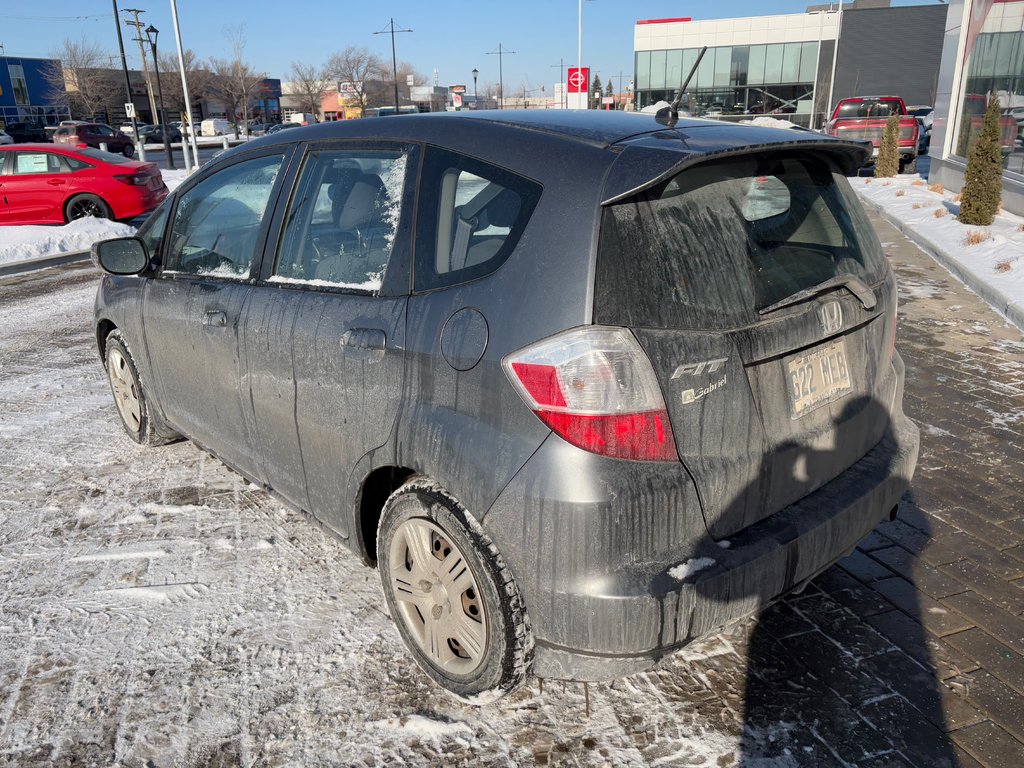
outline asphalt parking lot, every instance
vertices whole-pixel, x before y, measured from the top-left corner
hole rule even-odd
[[[86,262],[0,280],[0,616],[0,765],[527,765],[969,767],[1010,768],[1024,763],[1024,337],[888,224],[872,217],[902,285],[898,346],[907,364],[906,409],[922,429],[921,461],[897,521],[880,526],[848,559],[743,627],[673,657],[653,672],[607,684],[535,683],[497,705],[476,709],[456,704],[427,683],[402,648],[376,581],[342,546],[187,442],[147,451],[124,438],[96,354],[90,323],[96,274]]]

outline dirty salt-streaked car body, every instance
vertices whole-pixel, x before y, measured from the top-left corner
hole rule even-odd
[[[266,137],[226,153],[183,184],[132,238],[98,243],[93,256],[106,271],[95,303],[97,339],[121,417],[131,438],[151,445],[185,436],[321,522],[371,565],[378,566],[388,608],[415,659],[436,682],[467,701],[484,702],[513,689],[531,675],[597,681],[645,669],[694,639],[741,619],[829,567],[896,508],[917,463],[918,431],[902,412],[903,364],[895,350],[896,286],[880,246],[844,176],[868,159],[865,146],[807,133],[640,115],[563,112],[480,112],[323,124]]]

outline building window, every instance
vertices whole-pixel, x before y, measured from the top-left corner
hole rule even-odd
[[[22,65],[9,64],[8,69],[13,88],[15,103],[21,105],[25,105],[30,104],[27,83]]]
[[[1024,128],[1024,19],[1020,12],[1021,2],[994,3],[972,43],[972,34],[968,34],[969,53],[965,67],[964,90],[954,129],[956,133],[952,153],[962,158],[967,157],[978,137],[989,99],[994,96],[999,99],[1001,111],[1000,122],[1000,141],[1003,153],[1004,169],[1018,173],[1024,173],[1024,151],[1018,147],[1018,141]]]

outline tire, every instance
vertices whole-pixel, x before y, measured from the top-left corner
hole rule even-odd
[[[916,157],[910,161],[901,161],[899,167],[899,174],[912,174],[917,173],[917,164],[918,158]]]
[[[435,482],[415,476],[391,495],[384,506],[377,532],[378,567],[389,610],[405,643],[416,662],[433,681],[460,700],[473,705],[487,704],[513,692],[528,679],[533,662],[534,642],[529,617],[515,581],[494,544],[461,504]],[[418,550],[427,565],[420,567],[414,554]]]
[[[135,152],[135,148],[133,144],[126,144],[122,150],[122,154],[126,157],[131,158]]]
[[[101,198],[92,194],[80,194],[69,199],[65,205],[65,221],[69,222],[78,219],[91,217],[109,219],[113,220],[113,214],[109,205]]]
[[[153,410],[142,386],[135,362],[120,331],[114,330],[106,338],[104,362],[113,397],[123,426],[131,439],[139,444],[151,446],[166,444],[182,437],[168,426]]]

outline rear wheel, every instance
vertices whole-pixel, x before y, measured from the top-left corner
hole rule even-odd
[[[111,389],[123,425],[131,440],[144,445],[160,445],[179,439],[180,435],[173,430],[153,411],[143,389],[135,362],[120,332],[115,329],[107,337],[105,348],[105,364]]]
[[[122,154],[126,157],[130,157],[134,156],[135,148],[133,144],[128,144],[123,147]]]
[[[492,542],[464,508],[439,485],[423,478],[413,478],[392,495],[385,504],[378,531],[378,561],[384,594],[399,631],[417,663],[435,682],[460,699],[475,704],[489,703],[517,689],[527,678],[533,661],[533,638],[528,615],[511,573]]]
[[[112,211],[108,204],[100,197],[90,194],[82,194],[71,198],[65,205],[65,218],[67,222],[77,219],[92,217],[98,218],[113,219]]]

